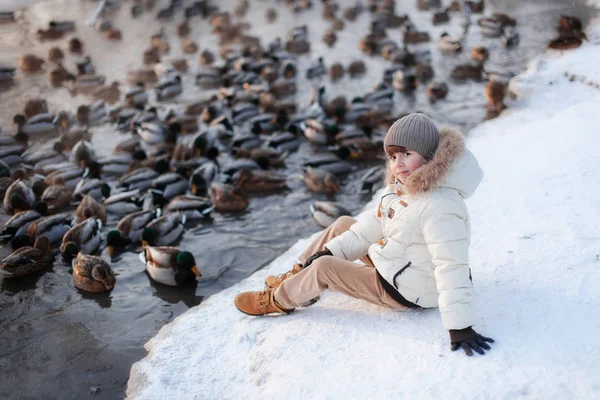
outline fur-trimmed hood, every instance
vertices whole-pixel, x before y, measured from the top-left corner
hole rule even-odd
[[[465,148],[465,138],[458,130],[447,128],[440,130],[440,139],[438,147],[431,161],[419,168],[410,175],[402,186],[402,190],[411,195],[420,194],[439,187],[447,187],[457,190],[465,200],[473,195],[483,177],[483,173],[472,153]],[[387,184],[396,184],[388,162],[386,180]]]

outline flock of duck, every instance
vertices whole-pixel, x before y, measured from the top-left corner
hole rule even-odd
[[[364,12],[372,15],[370,30],[357,45],[366,55],[378,55],[391,62],[380,83],[363,96],[327,98],[326,86],[318,84],[326,74],[334,81],[347,74],[352,78],[366,73],[366,64],[359,59],[345,67],[336,61],[327,68],[322,57],[304,71],[298,69],[297,58],[311,51],[308,26],[292,27],[285,40],[278,38],[265,46],[248,32],[251,26],[242,19],[250,6],[249,0],[239,0],[233,13],[220,11],[216,1],[203,0],[184,5],[184,1],[172,0],[167,7],[156,11],[154,0],[135,0],[130,9],[132,19],[154,11],[159,24],[182,17],[175,30],[185,57],[165,60],[170,48],[165,27],[149,37],[149,47],[141,53],[141,67],[127,74],[127,91],[116,81],[107,84],[105,76],[97,75],[91,57],[85,55],[85,44],[78,37],[75,21],[53,21],[37,31],[38,40],[67,42],[49,49],[46,61],[33,53],[19,57],[19,69],[0,65],[0,88],[5,90],[31,75],[47,71],[51,85],[89,96],[92,101],[73,110],[51,111],[45,98],[28,99],[21,113],[13,118],[16,133],[0,132],[0,195],[5,213],[13,216],[2,227],[2,240],[10,240],[13,252],[3,260],[0,271],[5,279],[14,279],[46,269],[55,262],[54,246],[73,267],[73,286],[85,291],[100,292],[114,289],[115,275],[109,263],[97,255],[105,245],[111,258],[115,252],[142,247],[141,256],[152,279],[163,284],[178,286],[201,275],[193,254],[173,246],[185,232],[185,223],[209,219],[212,212],[242,212],[249,206],[248,194],[287,190],[287,175],[283,172],[286,156],[307,140],[326,151],[303,164],[303,180],[308,191],[331,194],[341,191],[340,177],[352,171],[356,161],[378,162],[362,177],[363,190],[372,191],[382,182],[381,145],[386,129],[399,115],[392,115],[394,91],[412,92],[419,82],[430,82],[435,75],[430,63],[430,51],[411,51],[411,45],[430,41],[429,33],[418,31],[408,15],[395,14],[395,0],[370,1],[340,10],[335,1],[322,1],[323,18],[333,23],[321,39],[329,46],[335,46],[337,32]],[[456,66],[451,75],[454,80],[488,80],[485,92],[491,110],[502,111],[507,82],[500,75],[484,71],[489,52],[481,46],[469,50],[475,63]],[[417,0],[418,10],[431,13],[433,25],[446,24],[454,13],[463,12],[466,35],[472,14],[484,12],[484,2],[453,2],[445,10],[437,0]],[[501,38],[508,47],[519,43],[515,20],[504,14],[495,13],[478,21],[484,36]],[[127,135],[110,156],[97,154],[91,144],[90,127],[108,124]],[[107,40],[121,40],[122,34],[110,19],[121,7],[121,3],[102,0],[91,21]],[[557,37],[548,47],[560,49],[573,48],[585,38],[580,21],[573,17],[560,18]],[[182,79],[188,72],[191,55],[196,55],[202,68],[195,78],[196,85],[211,95],[185,105],[176,101],[185,88]],[[207,19],[220,41],[218,56],[207,50],[201,51],[190,36],[190,25]],[[334,203],[320,200],[311,207],[316,221],[324,227],[348,211]],[[315,83],[313,101],[301,107],[294,101],[298,73]],[[443,33],[438,41],[441,53],[462,52],[463,42]],[[431,102],[443,99],[449,90],[445,82],[433,82],[426,89]],[[311,0],[287,0],[293,13],[313,6]],[[386,29],[404,28],[404,43],[398,44],[387,36]],[[52,148],[29,148],[29,141],[52,138]],[[65,51],[80,57],[72,69],[64,65]],[[265,22],[272,23],[279,17],[276,8],[265,9]],[[101,235],[107,221],[118,221],[116,228]],[[14,13],[2,13],[0,21],[11,23]]]

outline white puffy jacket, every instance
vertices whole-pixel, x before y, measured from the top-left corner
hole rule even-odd
[[[460,329],[475,325],[471,306],[472,284],[469,265],[470,225],[469,216],[464,200],[473,194],[484,175],[472,153],[465,149],[464,138],[460,132],[450,129],[440,130],[440,142],[432,160],[412,173],[403,184],[391,184],[376,210],[360,219],[346,232],[325,244],[334,256],[353,261],[368,253],[381,277],[397,289],[406,300],[425,308],[439,307],[445,330]]]

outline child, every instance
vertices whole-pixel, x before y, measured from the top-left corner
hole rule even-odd
[[[470,236],[469,216],[464,200],[472,195],[481,181],[483,174],[471,152],[465,149],[464,137],[459,132],[449,129],[439,131],[431,119],[424,114],[414,113],[394,122],[384,138],[384,148],[389,160],[386,179],[388,184],[387,191],[372,214],[368,214],[356,221],[349,217],[341,217],[321,234],[303,253],[299,259],[304,265],[296,264],[292,270],[278,277],[267,277],[265,291],[240,293],[235,300],[236,307],[246,314],[257,315],[290,313],[297,307],[311,300],[327,289],[343,293],[379,305],[401,310],[439,307],[444,328],[449,331],[452,351],[462,348],[470,357],[473,350],[483,355],[493,340],[480,335],[471,328],[475,323],[471,304],[472,282],[468,259]],[[366,265],[353,263],[357,258]]]

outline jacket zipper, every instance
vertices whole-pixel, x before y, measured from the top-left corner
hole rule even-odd
[[[393,279],[393,284],[396,289],[397,291],[398,289],[398,285],[396,284],[396,280],[398,276],[412,264],[413,263],[409,261],[407,264],[396,273],[394,274]]]

